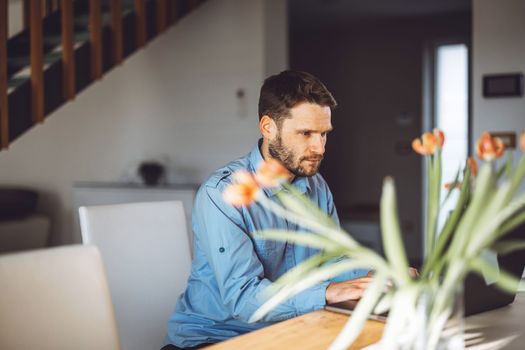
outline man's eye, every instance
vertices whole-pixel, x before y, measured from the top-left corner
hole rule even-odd
[[[302,134],[302,135],[307,137],[311,135],[311,132],[309,131],[304,131],[300,133]]]

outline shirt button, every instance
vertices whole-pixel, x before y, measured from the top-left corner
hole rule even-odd
[[[228,170],[224,170],[223,173],[224,174],[229,174],[229,171]]]
[[[220,247],[219,250],[220,253],[224,253],[225,250],[224,247]]]

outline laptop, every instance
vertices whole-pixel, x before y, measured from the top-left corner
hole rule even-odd
[[[509,305],[514,301],[518,290],[511,294],[500,290],[493,284],[487,285],[483,277],[471,272],[466,278],[464,284],[464,312],[466,316],[488,311]],[[523,275],[525,267],[525,250],[521,250],[505,255],[498,255],[498,262],[500,269],[504,270],[519,278]],[[350,315],[356,306],[358,301],[354,300],[350,300],[339,303],[330,304],[325,307],[326,310]],[[506,235],[502,241],[517,240],[525,240],[525,224],[522,224],[511,232]],[[379,315],[371,315],[369,319],[386,322],[387,313]]]
[[[325,310],[344,314],[351,315],[357,304],[359,300],[348,300],[342,302],[331,304],[325,306]],[[368,319],[377,321],[382,322],[386,322],[389,313],[379,314],[379,315],[374,314],[368,315]]]

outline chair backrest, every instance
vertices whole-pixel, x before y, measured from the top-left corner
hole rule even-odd
[[[123,350],[140,350],[159,349],[162,345],[166,332],[167,321],[175,306],[177,298],[184,289],[190,272],[191,261],[184,210],[181,201],[135,203],[85,207],[81,207],[79,211],[82,239],[84,243],[98,245],[105,264]]]
[[[0,349],[18,350],[37,349],[46,350],[69,349],[87,349],[116,350],[120,348],[116,325],[104,269],[98,249],[92,246],[71,246],[0,255]]]

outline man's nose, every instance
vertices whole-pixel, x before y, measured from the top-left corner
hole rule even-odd
[[[312,138],[310,146],[311,151],[316,154],[323,155],[325,151],[325,138],[320,135],[316,135],[316,136]]]

